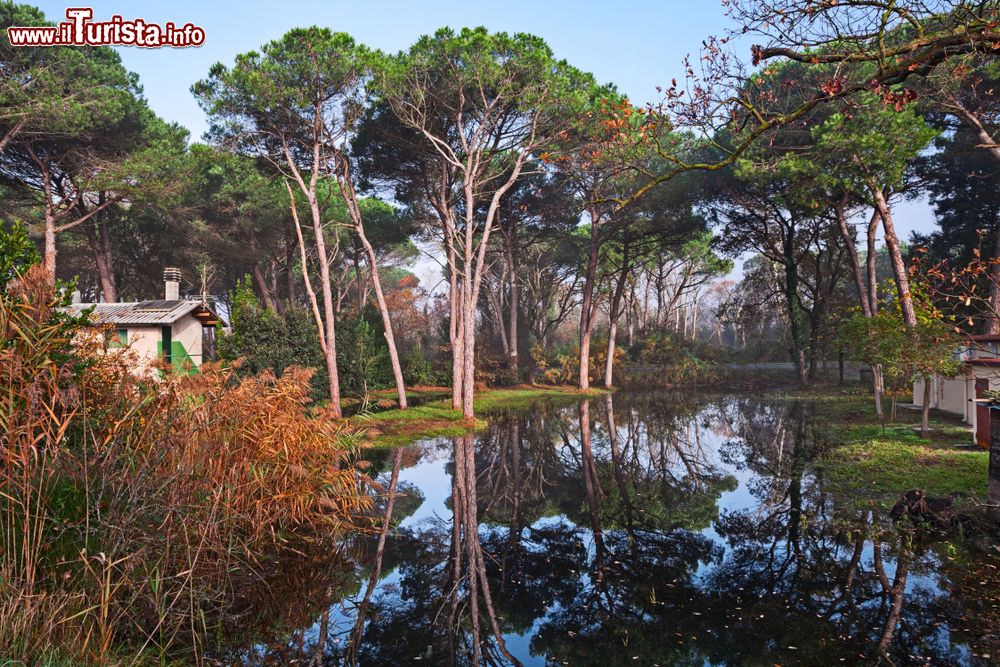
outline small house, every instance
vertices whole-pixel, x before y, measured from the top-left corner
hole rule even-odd
[[[179,294],[181,275],[178,269],[169,268],[164,271],[165,292],[162,300],[108,303],[74,303],[68,310],[78,315],[89,310],[92,323],[112,329],[114,338],[108,346],[121,347],[128,345],[137,355],[140,365],[135,369],[137,373],[144,373],[152,366],[161,361],[176,372],[193,372],[213,356],[215,327],[223,321],[205,300],[182,299]]]
[[[968,342],[959,352],[963,364],[960,373],[954,378],[936,376],[931,379],[930,407],[962,416],[963,420],[973,427],[976,443],[984,447],[989,447],[989,404],[984,400],[986,391],[1000,391],[1000,335],[989,334],[970,336]],[[922,407],[924,384],[922,380],[916,380],[913,386],[914,404]]]

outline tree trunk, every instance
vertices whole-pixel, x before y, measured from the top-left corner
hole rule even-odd
[[[843,203],[838,203],[834,208],[838,224],[838,230],[847,252],[861,308],[864,316],[870,318],[872,314],[856,244],[847,223],[845,209]]]
[[[43,261],[44,267],[54,283],[55,277],[57,251],[56,244],[56,221],[52,201],[52,187],[50,175],[47,169],[42,169],[43,176],[44,218],[44,242]]]
[[[519,264],[517,260],[516,253],[512,246],[513,240],[508,244],[507,254],[510,273],[509,335],[509,362],[511,372],[516,382],[520,380],[518,331],[519,321],[519,295],[518,272]],[[511,230],[512,238],[515,233]]]
[[[581,390],[589,390],[590,354],[590,346],[594,320],[595,310],[593,306],[598,264],[599,242],[597,231],[597,224],[599,224],[599,218],[595,218],[596,213],[591,212],[591,243],[581,303],[581,312],[579,330],[579,376],[578,385]]]
[[[355,281],[357,293],[357,304],[359,317],[364,308],[365,300],[364,287],[360,263],[360,257],[361,249],[359,248],[357,243],[355,242],[354,255]]]
[[[316,237],[315,241],[320,269],[320,275],[322,282],[323,308],[321,313],[319,303],[310,281],[304,240],[299,222],[294,195],[290,184],[285,183],[290,199],[290,205],[300,250],[303,277],[318,329],[320,343],[328,373],[328,387],[331,415],[337,419],[342,417],[335,343],[333,297],[330,284],[329,259],[327,255],[318,203],[311,188],[306,191],[309,202]],[[304,183],[301,179],[297,179],[302,187]]]
[[[309,201],[312,218],[320,272],[325,328],[324,336],[326,340],[325,359],[329,375],[329,389],[331,404],[331,410],[333,417],[338,419],[342,417],[336,347],[334,302],[331,285],[330,270],[321,215],[318,202],[313,193]]]
[[[895,231],[891,213],[883,192],[880,188],[874,188],[874,194],[879,213],[882,219],[886,246],[890,256],[904,323],[911,328],[916,326],[916,317],[906,269],[902,256],[899,241]]]
[[[297,300],[297,293],[296,284],[294,273],[295,246],[288,232],[291,230],[286,230],[286,237],[285,241],[286,247],[285,270],[287,286],[287,301],[288,307],[294,307]]]
[[[92,224],[85,225],[85,231],[89,245],[94,256],[96,269],[101,295],[100,301],[111,303],[117,302],[117,293],[111,266],[109,264],[100,240],[97,228],[98,223],[96,221]]]
[[[609,312],[609,331],[604,383],[606,388],[610,389],[613,385],[613,373],[616,345],[617,323],[620,313],[622,300],[626,284],[628,280],[629,264],[629,246],[626,242],[623,247],[621,272],[611,302]]]
[[[878,223],[881,217],[877,207],[873,212],[868,225],[867,234],[866,265],[868,277],[868,299],[871,315],[874,316],[878,311],[878,292],[877,261],[878,255],[876,246],[877,240],[877,233]]]
[[[366,236],[360,220],[355,226],[355,230],[367,256],[370,269],[369,272],[379,309],[383,322],[390,359],[396,385],[399,409],[407,409],[407,402],[405,385],[394,336],[392,324],[380,279],[375,251]]]
[[[461,409],[464,393],[465,372],[464,367],[464,340],[465,336],[463,287],[456,272],[452,279],[452,284],[450,300],[451,320],[450,332],[452,359],[452,407],[456,410]]]
[[[261,295],[264,307],[269,310],[276,311],[276,301],[269,285],[265,277],[258,264],[254,263],[252,269],[253,278]]]
[[[925,376],[924,380],[923,393],[922,418],[921,425],[921,434],[923,438],[929,437],[929,405],[931,394],[931,383],[933,379],[933,376]]]
[[[808,385],[808,373],[803,342],[803,333],[802,309],[799,302],[798,289],[798,277],[794,254],[794,237],[790,231],[784,240],[783,247],[785,278],[785,297],[789,320],[789,328],[791,339],[791,356],[796,368],[800,385],[804,387]]]
[[[462,295],[464,300],[462,313],[463,327],[462,365],[464,370],[462,384],[462,402],[463,418],[471,421],[474,417],[475,354],[475,331],[476,297],[472,282],[472,261],[467,261]],[[469,240],[471,243],[471,233],[469,233]]]

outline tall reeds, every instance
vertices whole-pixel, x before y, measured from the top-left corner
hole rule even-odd
[[[130,350],[105,350],[100,332],[60,315],[47,276],[34,267],[0,296],[0,458],[0,550],[0,656],[32,662],[43,655],[90,664],[130,663],[142,656],[198,656],[239,596],[234,581],[246,585],[265,562],[291,546],[301,550],[303,541],[337,541],[371,505],[367,478],[348,463],[355,443],[331,421],[308,410],[308,370],[292,368],[279,378],[269,374],[237,380],[228,369],[207,365],[198,376],[163,378],[135,376]]]

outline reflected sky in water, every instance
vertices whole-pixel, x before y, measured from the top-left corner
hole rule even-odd
[[[303,626],[271,628],[255,645],[222,647],[215,655],[223,661],[256,664],[442,664],[605,665],[874,664],[881,656],[897,664],[995,664],[1000,657],[997,602],[969,593],[1000,584],[995,560],[962,552],[894,527],[883,517],[829,492],[818,460],[828,431],[809,402],[720,397],[675,400],[665,394],[637,393],[596,398],[568,407],[539,406],[523,412],[493,415],[487,432],[463,438],[429,440],[401,450],[369,455],[384,490],[378,510],[384,514],[392,496],[392,530],[360,539],[327,587],[334,604],[306,610]],[[303,605],[316,604],[317,595],[303,595]]]

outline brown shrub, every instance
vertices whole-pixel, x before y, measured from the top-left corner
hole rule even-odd
[[[221,623],[235,599],[234,580],[246,585],[262,561],[272,558],[290,542],[342,540],[371,504],[367,477],[349,463],[356,441],[333,422],[307,410],[309,371],[292,367],[279,378],[269,374],[239,379],[222,367],[208,364],[200,374],[159,379],[132,375],[130,350],[105,350],[101,332],[60,317],[47,275],[32,268],[0,300],[0,459],[0,517],[3,533],[0,555],[0,654],[30,662],[46,646],[69,660],[102,664],[142,651],[170,655],[180,647],[197,656],[213,627]]]

